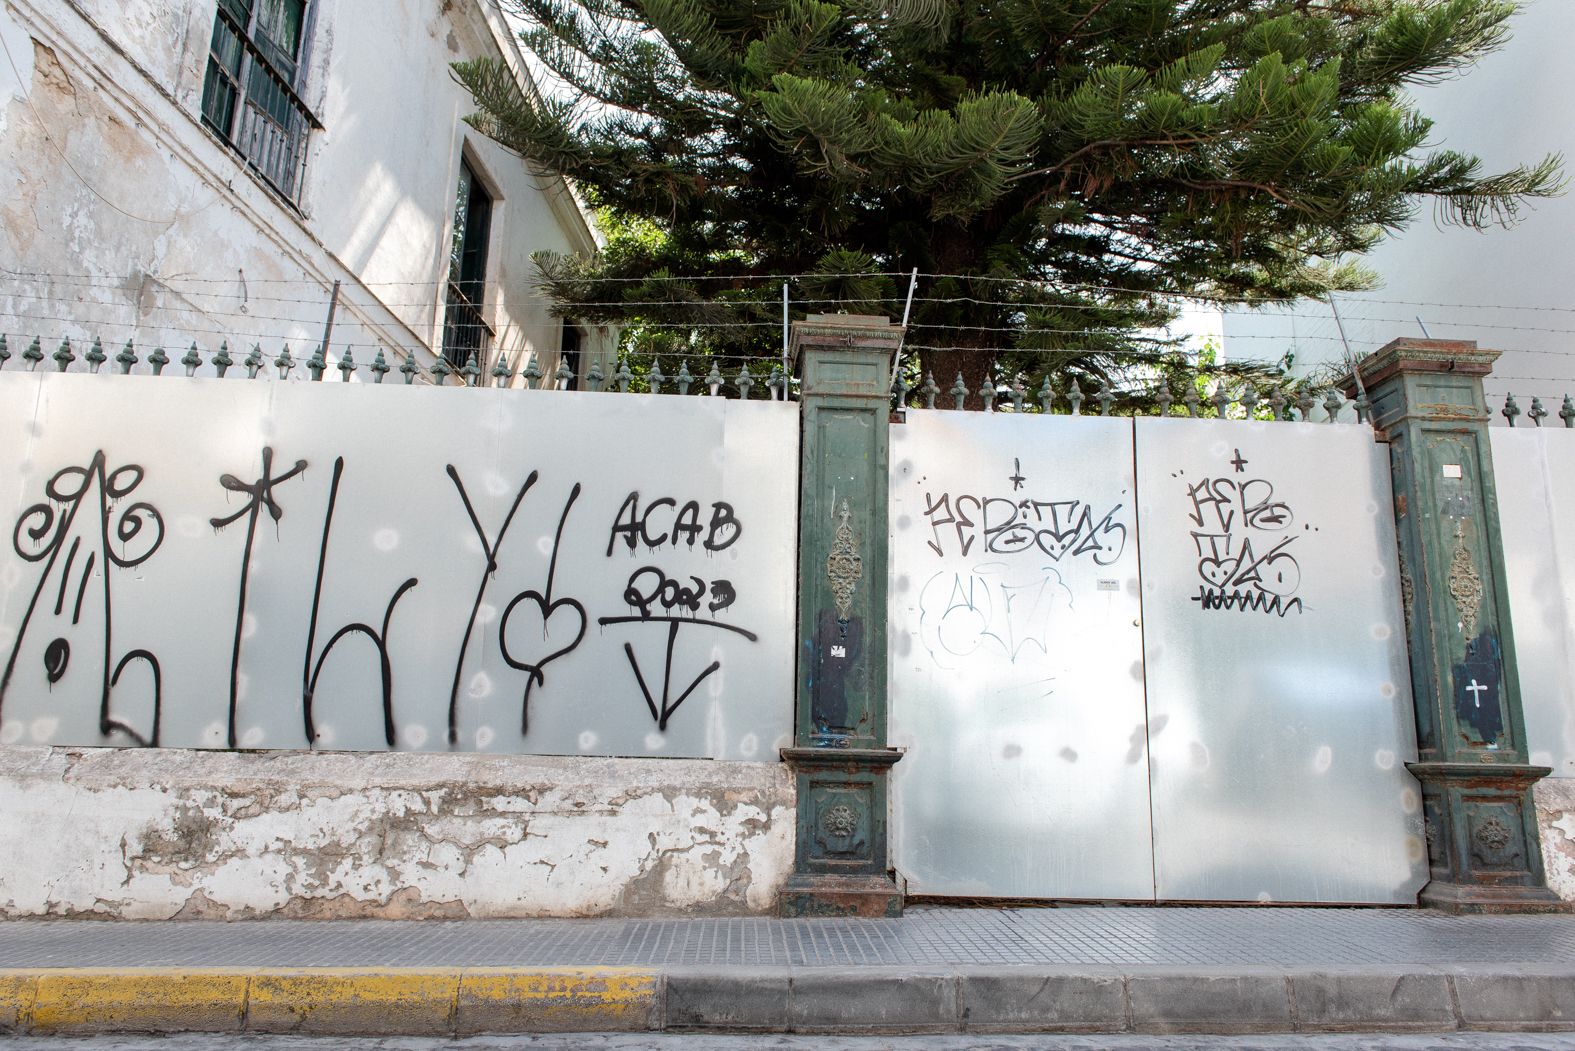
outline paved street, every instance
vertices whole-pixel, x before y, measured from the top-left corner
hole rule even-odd
[[[1575,1034],[1507,1034],[1461,1033],[1411,1036],[1390,1035],[1126,1037],[1057,1036],[1049,1035],[976,1037],[962,1036],[868,1037],[804,1036],[709,1036],[678,1034],[579,1034],[477,1038],[467,1040],[373,1039],[237,1036],[125,1037],[87,1039],[45,1038],[0,1039],[4,1051],[390,1051],[1575,1051]]]

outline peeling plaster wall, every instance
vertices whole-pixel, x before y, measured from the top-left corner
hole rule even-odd
[[[1537,782],[1533,788],[1548,886],[1565,901],[1575,901],[1575,778],[1549,777]]]
[[[209,354],[225,339],[237,361],[257,342],[271,360],[287,342],[302,362],[322,336],[334,281],[342,282],[329,361],[348,345],[364,367],[379,347],[409,349],[427,366],[439,341],[461,156],[468,156],[496,198],[484,314],[516,370],[532,351],[548,376],[556,366],[560,325],[533,284],[531,252],[592,252],[595,239],[562,183],[533,176],[520,160],[463,124],[474,103],[450,74],[450,62],[479,56],[519,61],[497,8],[480,0],[339,0],[320,2],[307,45],[303,97],[324,125],[310,135],[299,202],[286,202],[200,119],[203,84],[215,14],[215,0],[0,0],[0,34],[11,60],[0,54],[0,249],[10,274],[0,281],[0,329],[15,344],[39,335],[48,354],[66,336],[78,342],[101,337],[111,356],[130,337],[145,355],[161,343],[175,360],[193,340]],[[607,334],[593,331],[588,351],[605,358]]]
[[[298,918],[435,918],[758,913],[770,910],[793,864],[793,781],[783,764],[431,754],[219,753],[173,750],[17,748],[0,750],[0,884],[0,915],[120,919],[293,917]]]

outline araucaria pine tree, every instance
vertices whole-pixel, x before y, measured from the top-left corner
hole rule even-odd
[[[822,273],[821,291],[856,302],[892,294],[892,282],[852,276],[873,271],[949,276],[928,279],[908,338],[947,382],[958,369],[975,391],[1002,347],[1034,352],[1033,360],[1097,374],[1142,342],[1137,331],[1165,319],[1179,294],[1247,301],[1281,300],[1364,286],[1370,278],[1353,260],[1432,201],[1443,218],[1476,227],[1512,220],[1525,199],[1559,192],[1558,158],[1486,176],[1475,158],[1428,146],[1430,123],[1407,98],[1406,87],[1450,76],[1504,41],[1515,0],[501,0],[525,22],[524,44],[566,91],[528,99],[502,65],[482,61],[455,67],[480,108],[471,122],[542,170],[568,175],[620,230],[603,256],[587,263],[548,258],[540,262],[561,312],[591,320],[697,324],[742,313],[703,305],[763,275]],[[699,274],[736,279],[680,284],[665,278]]]

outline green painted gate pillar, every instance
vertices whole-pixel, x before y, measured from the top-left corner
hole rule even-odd
[[[1419,903],[1451,912],[1555,911],[1564,906],[1546,886],[1531,786],[1551,769],[1529,765],[1512,632],[1483,384],[1499,351],[1479,350],[1473,341],[1399,339],[1363,360],[1344,384],[1348,394],[1358,394],[1357,375],[1372,402],[1374,425],[1390,447],[1401,575],[1420,760],[1408,766],[1421,783],[1430,877]]]
[[[792,349],[801,366],[801,463],[798,582],[798,664],[794,747],[783,749],[783,757],[794,769],[797,787],[795,867],[780,902],[783,915],[895,916],[903,902],[888,865],[888,772],[901,754],[886,746],[888,481],[888,429],[892,358],[902,330],[885,318],[824,314],[793,324]]]

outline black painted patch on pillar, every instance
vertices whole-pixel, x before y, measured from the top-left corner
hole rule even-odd
[[[855,617],[845,622],[839,620],[834,611],[824,610],[819,614],[815,642],[816,674],[813,693],[812,718],[816,733],[850,735],[854,732],[848,716],[849,676],[855,674],[862,652],[864,631],[861,618]]]
[[[1502,736],[1504,725],[1500,696],[1500,685],[1502,674],[1502,657],[1497,637],[1492,631],[1485,631],[1474,639],[1467,641],[1465,660],[1453,665],[1453,679],[1455,712],[1462,731],[1476,743],[1496,744]]]

